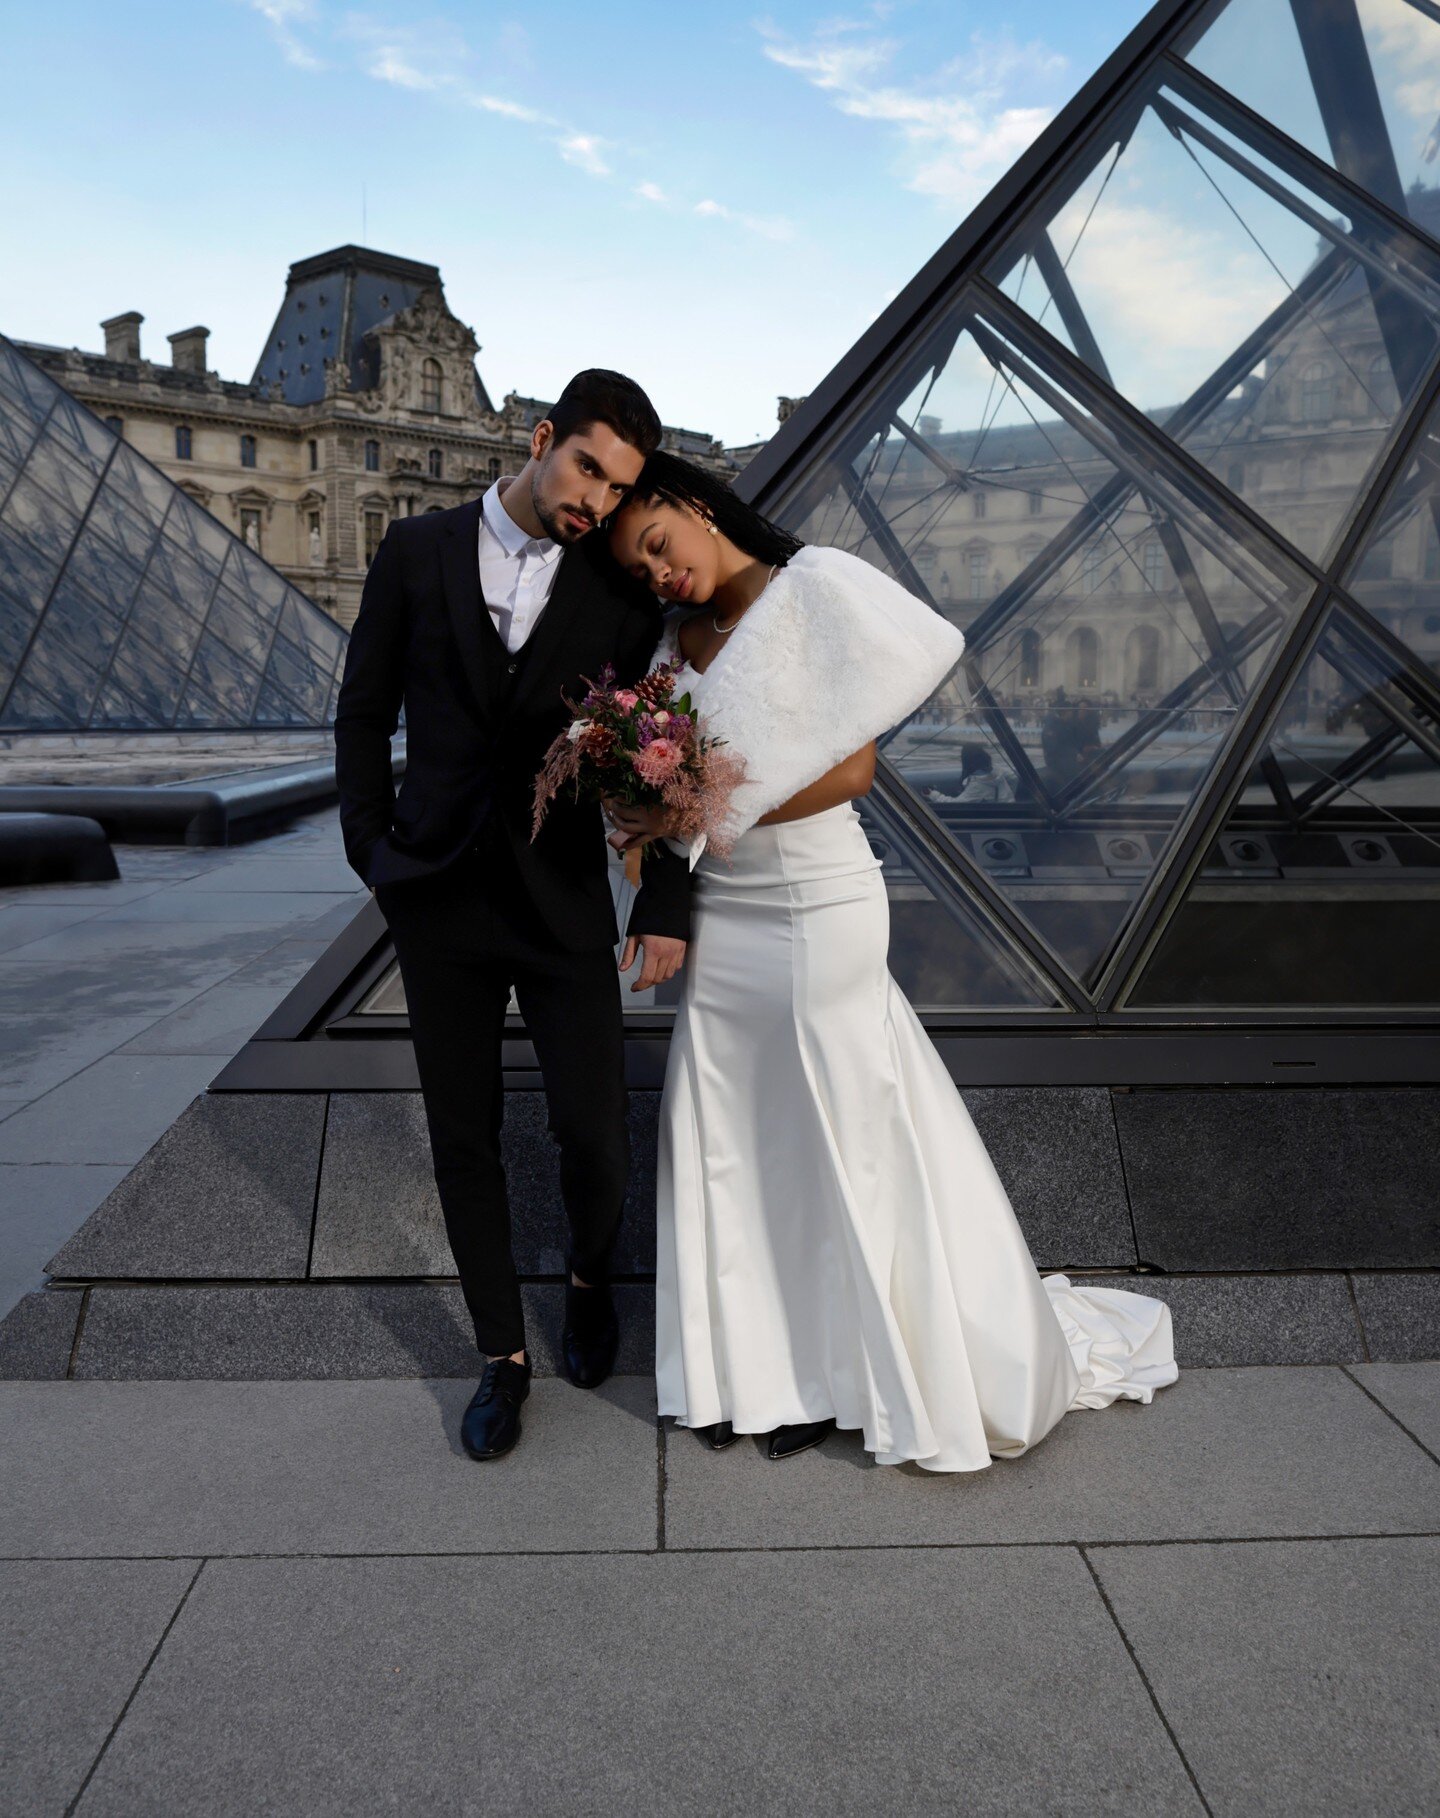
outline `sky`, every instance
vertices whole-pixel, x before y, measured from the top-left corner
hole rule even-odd
[[[0,331],[17,338],[99,350],[103,317],[138,308],[147,357],[168,360],[167,334],[200,322],[210,328],[209,364],[228,379],[250,379],[292,262],[350,241],[439,265],[451,309],[475,330],[488,391],[550,397],[583,365],[618,366],[645,384],[665,421],[746,444],[773,432],[777,396],[808,393],[1146,11],[1144,0],[883,0],[846,7],[778,0],[767,9],[679,0],[519,6],[482,0],[393,0],[372,10],[323,0],[55,0],[43,7],[0,0],[11,70],[0,120],[0,164],[9,178],[0,228]]]

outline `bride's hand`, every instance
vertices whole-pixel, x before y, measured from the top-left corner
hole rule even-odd
[[[624,836],[624,842],[612,841],[619,850],[627,850],[671,833],[670,810],[659,805],[626,804],[612,798],[605,798],[601,805],[613,830]]]

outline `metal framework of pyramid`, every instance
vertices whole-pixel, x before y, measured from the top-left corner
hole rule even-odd
[[[343,629],[6,340],[0,336],[0,731],[226,731],[326,727],[332,720],[347,637]]]
[[[1440,186],[1440,98],[1414,74],[1440,59],[1440,8],[1426,0],[1169,0],[1159,4],[747,468],[740,490],[803,538],[842,546],[885,569],[966,632],[966,658],[944,692],[889,735],[865,819],[891,889],[893,971],[931,1027],[1192,1038],[1254,1026],[1321,1032],[1424,1033],[1440,997]],[[253,1045],[235,1080],[258,1084],[284,1044],[405,1031],[381,919],[369,909]],[[631,1014],[660,1033],[665,1004]],[[346,1078],[364,1083],[352,1041]]]

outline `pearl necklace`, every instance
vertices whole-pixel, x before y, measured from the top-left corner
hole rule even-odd
[[[742,611],[738,618],[730,625],[722,626],[716,616],[712,614],[712,624],[716,632],[721,635],[727,635],[739,626],[746,612],[756,602],[752,601]],[[778,570],[778,565],[774,565],[769,571],[766,582],[756,595],[756,600],[763,593]]]

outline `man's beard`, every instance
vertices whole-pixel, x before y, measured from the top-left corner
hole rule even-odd
[[[546,535],[555,542],[566,546],[576,541],[594,527],[593,522],[588,520],[584,528],[577,528],[566,513],[557,513],[550,510],[541,494],[538,473],[531,481],[531,503]]]

